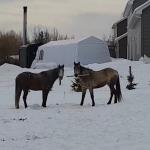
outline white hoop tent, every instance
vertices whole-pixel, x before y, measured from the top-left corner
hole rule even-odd
[[[52,41],[39,47],[36,54],[36,57],[32,65],[32,66],[39,62],[45,63],[60,64],[64,64],[64,65],[69,67],[73,66],[73,62],[75,61],[79,61],[84,65],[95,63],[103,63],[108,62],[111,60],[107,44],[103,41],[93,36],[90,36],[90,37],[82,39],[76,40],[77,39],[69,40],[64,40],[56,41]]]

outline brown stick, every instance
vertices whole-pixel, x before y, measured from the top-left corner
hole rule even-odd
[[[68,77],[74,77],[74,75],[68,75],[70,76],[65,76]]]
[[[78,77],[90,76],[88,75],[90,74],[85,74],[81,75],[78,75]],[[69,77],[74,77],[74,75],[68,75],[70,76],[66,76]]]
[[[82,75],[77,75],[80,77],[89,76],[89,74],[84,74]]]

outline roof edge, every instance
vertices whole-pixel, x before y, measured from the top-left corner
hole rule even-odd
[[[87,37],[76,39],[61,40],[55,41],[51,41],[45,44],[40,46],[40,48],[45,47],[54,46],[63,45],[76,44],[82,42],[87,39],[92,38],[94,38],[100,41],[104,41],[95,36],[87,36]]]
[[[112,28],[115,28],[116,25],[121,22],[125,20],[126,18],[127,20],[127,17],[123,17],[123,18],[119,20],[112,25]]]
[[[131,18],[130,19],[128,23],[128,28],[132,28],[136,25],[137,21],[141,18],[142,11],[149,6],[150,6],[150,0],[148,0],[148,1],[136,8],[133,13]]]
[[[123,13],[123,17],[128,17],[130,13],[133,3],[134,0],[129,0],[126,5],[125,8],[124,12]]]

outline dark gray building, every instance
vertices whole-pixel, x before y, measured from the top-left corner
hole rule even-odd
[[[150,57],[150,0],[129,0],[126,6],[121,20],[120,20],[113,25],[115,41],[116,49],[116,53],[118,57],[125,58],[132,60],[139,60],[140,57],[145,55],[149,57]]]
[[[113,25],[113,28],[115,32],[114,31],[115,37],[115,42],[116,56],[120,58],[125,58],[126,60],[127,56],[127,18],[124,18],[120,20]]]

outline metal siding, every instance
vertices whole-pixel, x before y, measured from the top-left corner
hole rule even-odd
[[[108,45],[109,51],[111,57],[116,58],[115,45]]]
[[[21,47],[19,50],[19,62],[21,67],[26,67],[27,61],[26,57],[27,59],[27,56],[26,47]]]
[[[39,45],[42,45],[40,44],[31,44],[29,45],[25,45],[27,46],[20,47],[19,52],[19,57],[20,65],[21,67],[25,67],[30,68],[30,67],[32,63],[35,58],[37,50]]]
[[[142,40],[141,38],[142,44],[142,54],[144,57],[144,54],[150,57],[150,6],[148,7],[147,8],[143,10],[142,15],[142,37],[141,35]]]
[[[124,39],[119,40],[119,58],[123,58],[127,59],[127,37],[122,38]]]
[[[118,37],[126,33],[127,31],[127,19],[124,20],[117,24],[117,37]]]
[[[40,44],[32,44],[28,46],[27,51],[27,66],[25,67],[30,68],[32,63],[35,58],[37,50],[39,45],[42,45]]]
[[[149,0],[134,0],[132,10],[133,11],[138,7],[148,1]]]

